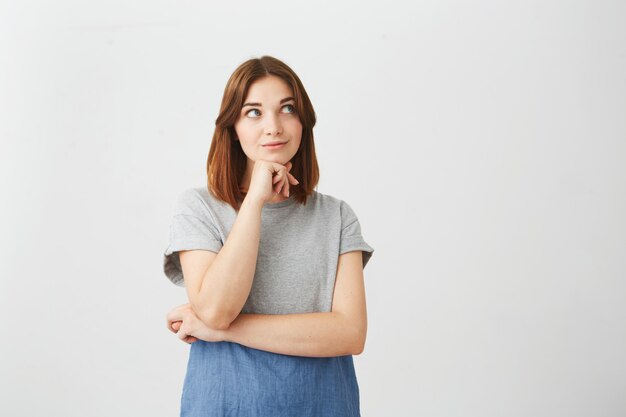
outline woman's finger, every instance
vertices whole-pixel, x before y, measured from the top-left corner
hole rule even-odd
[[[292,174],[288,173],[289,182],[295,185],[299,184],[299,182]]]
[[[176,334],[179,339],[185,341],[185,339],[189,336],[187,327],[183,322],[180,327]]]
[[[189,344],[190,344],[198,340],[196,337],[190,335],[186,335],[183,337],[184,333],[183,332],[177,333],[179,332],[181,327],[182,327],[183,321],[176,321],[171,324],[172,327],[179,338],[180,339]]]
[[[284,167],[283,167],[277,175],[278,178],[279,176],[279,180],[277,183],[276,189],[276,193],[279,194],[283,193],[284,185],[284,180],[286,171]]]
[[[283,189],[283,193],[285,197],[289,197],[289,181],[287,176],[285,176]]]
[[[167,313],[166,318],[166,325],[169,330],[175,333],[177,332],[172,328],[172,323],[177,321],[181,321],[182,319],[182,315],[178,309],[179,308],[177,308]]]
[[[296,184],[299,183],[289,172],[293,165],[290,161],[284,165],[276,164],[277,171],[274,172],[272,180],[273,189],[276,194],[281,194],[288,198],[289,195],[289,186],[294,180]]]
[[[281,190],[282,186],[282,182],[278,182],[274,187],[274,192],[277,194],[279,194]]]
[[[180,324],[179,324],[175,326],[176,323],[181,323],[183,322],[179,320],[175,320],[175,321],[168,322],[168,329],[174,333],[177,333],[180,327]]]
[[[289,197],[290,185],[289,178],[289,174],[287,167],[284,172],[283,189],[283,194],[285,197]]]
[[[273,184],[277,184],[280,180],[281,178],[280,171],[278,171],[273,174],[272,183]]]

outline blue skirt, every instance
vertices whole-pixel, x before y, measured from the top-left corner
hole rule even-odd
[[[208,342],[199,340],[191,344],[188,363],[181,400],[181,417],[188,417],[340,417],[360,417],[359,392],[352,355],[318,358],[286,355],[255,349],[232,342]]]

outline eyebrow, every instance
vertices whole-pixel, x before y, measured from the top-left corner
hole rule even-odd
[[[242,108],[246,106],[258,106],[262,107],[262,105],[263,104],[254,102],[252,103],[247,103],[243,104]],[[281,99],[279,104],[281,104],[290,100],[294,100],[295,101],[294,97],[288,97]]]

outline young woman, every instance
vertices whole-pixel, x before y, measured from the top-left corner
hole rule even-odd
[[[226,86],[207,161],[208,186],[186,189],[179,195],[170,229],[170,243],[164,254],[164,272],[173,283],[186,288],[189,303],[173,309],[166,318],[168,328],[191,346],[181,401],[181,415],[190,417],[229,416],[288,416],[309,417],[360,416],[358,386],[352,356],[362,353],[366,338],[367,320],[363,270],[374,250],[364,241],[357,215],[345,201],[316,191],[319,175],[312,130],[316,121],[314,110],[300,79],[286,64],[269,55],[243,62],[233,73]]]

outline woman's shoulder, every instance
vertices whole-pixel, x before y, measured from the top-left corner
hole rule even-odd
[[[336,206],[340,205],[342,200],[332,195],[320,192],[314,189],[311,195],[312,200],[321,205],[328,206]]]
[[[223,210],[230,206],[218,199],[215,195],[210,192],[206,186],[194,186],[183,189],[177,196],[175,211],[178,214],[185,214],[199,216],[207,215],[207,212],[214,212]]]
[[[341,225],[349,225],[359,220],[357,213],[347,201],[334,195],[319,193],[318,191],[318,196],[319,206],[323,208],[326,212],[332,212],[341,218]]]
[[[336,209],[342,212],[348,211],[352,210],[349,204],[345,200],[334,195],[319,192],[314,190],[315,200],[320,206],[327,208],[331,208]]]

